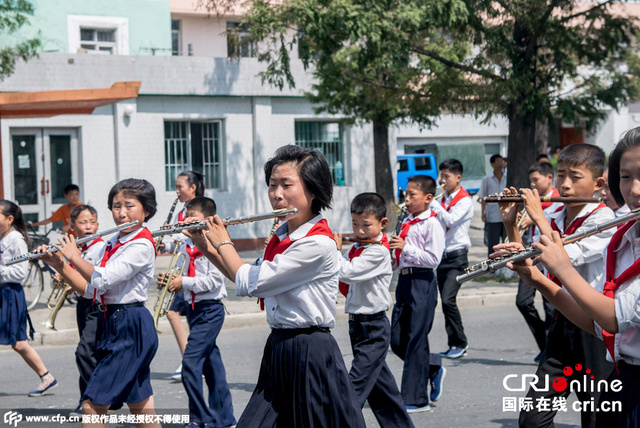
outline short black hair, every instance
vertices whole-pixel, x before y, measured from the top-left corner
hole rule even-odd
[[[206,217],[210,217],[215,215],[217,211],[216,205],[213,199],[206,197],[196,197],[186,202],[185,207],[187,211],[192,209],[200,212]]]
[[[297,167],[299,174],[307,189],[314,197],[311,208],[314,214],[319,214],[321,210],[331,208],[331,203],[333,195],[333,185],[331,173],[327,162],[323,155],[317,150],[309,148],[305,148],[295,145],[286,145],[277,149],[273,158],[269,159],[264,166],[266,186],[270,185],[270,178],[274,167],[286,163],[291,163]]]
[[[74,184],[69,184],[65,186],[64,191],[64,195],[67,195],[69,192],[74,191],[74,190],[79,192],[80,190],[79,186]]]
[[[569,167],[583,167],[590,171],[595,179],[602,176],[606,165],[606,156],[604,152],[601,148],[594,145],[583,143],[579,143],[575,144],[572,144],[564,148],[560,153],[557,160],[558,165],[562,163]]]
[[[436,190],[437,186],[436,181],[432,177],[424,175],[417,175],[408,178],[408,182],[411,183],[411,182],[415,183],[420,190],[427,195],[429,194],[434,195],[436,194]]]
[[[204,196],[205,187],[204,184],[204,177],[202,173],[192,170],[184,171],[179,174],[178,177],[184,177],[187,181],[189,187],[194,185],[196,186],[195,195],[196,197],[200,197]]]
[[[121,192],[126,195],[134,198],[138,200],[147,214],[145,218],[145,222],[152,218],[155,214],[157,210],[156,193],[152,184],[144,179],[129,178],[122,180],[114,185],[111,189],[108,196],[108,207],[111,211],[114,197]]]
[[[495,154],[490,157],[490,164],[494,164],[497,159],[499,159],[499,158],[504,160],[504,157],[499,154]]]
[[[542,175],[545,176],[550,175],[554,176],[554,170],[552,165],[548,162],[537,162],[530,167],[528,171],[528,174],[533,174],[531,173],[537,172]]]
[[[362,193],[356,196],[352,201],[350,210],[351,214],[355,214],[359,215],[363,214],[372,215],[379,221],[386,217],[386,213],[387,211],[385,199],[377,193],[369,192],[367,193]]]
[[[626,202],[620,190],[620,164],[622,155],[629,150],[640,147],[640,126],[627,131],[619,141],[610,155],[609,160],[609,187],[612,195],[619,206],[623,206]]]
[[[97,218],[97,212],[95,208],[89,205],[83,204],[84,205],[79,205],[75,207],[71,210],[70,215],[71,223],[74,224],[78,217],[82,212],[86,210],[88,211]]]
[[[463,166],[461,162],[456,159],[450,158],[452,159],[447,159],[441,162],[439,166],[439,170],[441,171],[446,169],[452,172],[452,173],[462,175],[463,173]]]
[[[539,154],[537,157],[536,162],[541,162],[541,159],[547,159],[548,161],[549,157],[548,155],[543,153],[544,154]]]

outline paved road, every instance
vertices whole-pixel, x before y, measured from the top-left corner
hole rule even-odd
[[[444,362],[448,370],[443,395],[436,405],[434,412],[417,414],[412,417],[416,427],[516,427],[517,414],[502,411],[502,398],[521,395],[503,390],[503,378],[509,374],[534,373],[536,367],[532,360],[536,352],[533,339],[516,308],[510,305],[502,306],[467,308],[463,310],[463,319],[471,343],[468,356],[458,360]],[[0,351],[0,362],[3,368],[0,380],[0,411],[17,410],[26,414],[34,413],[35,409],[50,409],[65,414],[77,404],[77,375],[72,346],[41,346],[38,350],[51,371],[57,376],[61,384],[51,395],[39,398],[28,398],[25,393],[37,386],[38,380],[17,354],[8,349]],[[258,327],[224,330],[219,338],[219,344],[227,370],[227,377],[232,391],[236,417],[240,415],[255,385],[264,343],[269,331],[265,323]],[[171,412],[167,409],[186,409],[187,399],[182,385],[167,378],[179,363],[178,349],[168,329],[160,337],[160,349],[152,365],[152,380],[158,413]],[[437,314],[431,338],[434,352],[447,348],[441,312]],[[349,368],[351,357],[346,321],[340,321],[334,332]],[[579,424],[579,415],[569,410],[558,417],[556,426],[566,428]],[[401,376],[402,362],[390,352],[387,360],[397,379]],[[379,426],[370,410],[365,407],[365,417],[370,428]],[[27,426],[22,422],[17,426]]]

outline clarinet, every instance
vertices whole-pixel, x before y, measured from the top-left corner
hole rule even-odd
[[[408,215],[406,204],[402,207],[400,214],[398,215],[396,227],[394,233],[395,236],[399,236],[400,233],[402,228],[402,224],[404,220]],[[394,251],[392,248],[390,251],[393,260]]]
[[[164,225],[166,225],[170,223],[172,219],[174,212],[178,202],[179,202],[179,198],[176,198],[173,202],[166,220],[165,219]],[[159,247],[162,242],[163,238],[162,236],[158,236],[155,240],[155,244],[156,248],[160,248]]]

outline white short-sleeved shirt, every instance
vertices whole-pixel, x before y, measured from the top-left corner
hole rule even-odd
[[[26,277],[29,263],[27,262],[16,263],[10,266],[6,266],[6,263],[13,258],[28,253],[28,246],[22,234],[15,230],[11,230],[6,236],[0,239],[0,283],[22,283]]]
[[[276,255],[273,261],[258,259],[254,265],[244,264],[236,273],[236,296],[264,297],[268,323],[271,328],[283,329],[292,328],[302,328],[315,326],[332,328],[335,324],[336,302],[338,290],[339,257],[334,239],[324,235],[306,236],[313,226],[322,219],[322,215],[318,215],[289,234],[286,222],[276,231],[276,235],[282,242],[288,235],[293,243],[281,254]]]
[[[153,281],[155,254],[155,246],[149,239],[143,238],[133,239],[146,228],[142,227],[122,238],[118,238],[119,235],[114,235],[103,248],[99,255],[99,260],[102,261],[105,251],[109,246],[114,247],[118,241],[126,244],[119,248],[109,259],[105,267],[96,266],[83,297],[88,298],[93,298],[95,289],[98,296],[103,296],[105,305],[114,304],[122,304],[146,301],[148,288]]]
[[[350,260],[348,252],[340,256],[340,269],[339,280],[350,285],[345,305],[345,312],[356,314],[373,314],[387,310],[391,307],[392,301],[389,291],[392,275],[392,271],[390,251],[383,245],[371,244],[364,246],[363,252],[358,256]],[[361,244],[357,243],[352,248],[361,248]],[[381,241],[383,237],[381,233],[376,240]]]
[[[640,277],[636,276],[621,284],[614,293],[615,305],[615,312],[619,332],[615,335],[614,348],[616,362],[624,361],[629,364],[640,365]],[[618,277],[640,257],[640,225],[637,223],[626,232],[621,241],[619,247],[615,250],[616,256],[615,277]],[[602,327],[594,321],[594,328],[597,335],[602,339]],[[596,288],[600,290],[604,290],[605,275],[602,275]],[[607,351],[606,360],[612,361],[611,355]]]
[[[569,256],[576,271],[588,282],[594,287],[596,287],[601,276],[604,276],[604,252],[611,238],[615,232],[615,228],[612,228],[570,244],[563,246]],[[607,207],[603,207],[595,210],[600,204],[595,203],[585,205],[576,218],[577,219],[592,213],[582,224],[575,233],[581,232],[607,221],[612,220],[615,216],[612,210]],[[558,212],[550,215],[550,219],[554,219],[559,230],[564,234],[564,221],[566,217],[566,208]]]
[[[399,264],[395,264],[395,249],[394,252],[394,268],[416,267],[436,269],[441,261],[445,246],[445,232],[437,217],[431,217],[431,209],[427,209],[416,217],[424,220],[412,225],[405,239],[405,246],[400,255]],[[403,224],[415,219],[412,213],[403,222]]]
[[[506,187],[507,181],[507,176],[504,172],[501,180],[498,180],[494,173],[492,173],[483,178],[480,189],[478,193],[479,198],[490,196],[503,191]],[[499,204],[493,203],[488,203],[485,207],[486,221],[489,223],[500,223],[502,222],[499,211]]]
[[[442,205],[441,202],[435,200],[430,204],[430,208],[437,213],[437,218],[445,230],[446,241],[445,246],[445,251],[449,252],[463,249],[467,249],[471,247],[471,243],[469,234],[469,230],[474,211],[473,204],[471,197],[462,197],[454,206],[450,207],[448,212]],[[448,207],[452,200],[463,189],[460,189],[452,194],[444,193],[443,200]]]
[[[220,300],[227,297],[225,285],[226,279],[222,273],[205,257],[201,255],[195,259],[195,277],[190,277],[186,276],[187,268],[183,271],[182,285],[184,292],[184,298],[189,304],[193,301],[198,302],[204,300]],[[193,241],[188,237],[182,245],[183,249],[187,245],[194,249]],[[187,266],[190,261],[187,255]]]

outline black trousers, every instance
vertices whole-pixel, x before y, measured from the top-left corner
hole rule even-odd
[[[506,230],[502,222],[495,223],[491,223],[487,222],[484,229],[484,240],[485,244],[488,248],[488,256],[494,252],[493,247],[498,244],[502,238],[503,242],[506,237]]]
[[[389,346],[391,332],[389,320],[383,312],[383,318],[369,321],[349,320],[349,334],[354,358],[349,373],[349,377],[354,387],[361,409],[367,401],[378,422],[381,427],[396,427],[400,428],[413,427],[413,423],[408,415],[395,379],[385,360]]]
[[[457,305],[457,295],[461,285],[456,279],[456,276],[464,273],[464,269],[468,267],[468,262],[467,253],[462,255],[448,259],[443,258],[437,270],[438,287],[440,292],[443,313],[445,320],[445,327],[448,338],[448,346],[465,347],[469,344],[465,335],[460,312]]]
[[[401,394],[405,404],[421,407],[429,403],[429,397],[427,392],[430,380],[436,375],[441,366],[441,357],[437,354],[430,354],[428,335],[432,328],[437,300],[437,282],[433,272],[408,275],[400,275],[396,291],[396,303],[393,310],[392,319],[391,350],[404,361],[401,389]]]
[[[80,374],[79,381],[80,397],[84,395],[88,382],[97,364],[95,347],[96,345],[97,317],[100,312],[98,309],[98,304],[94,305],[92,299],[78,298],[76,309],[76,316],[80,340],[75,351],[76,363]]]
[[[618,361],[619,375],[614,369],[608,378],[609,386],[613,380],[619,380],[622,384],[622,389],[618,392],[610,391],[602,393],[600,398],[599,409],[606,410],[611,407],[613,402],[620,401],[622,406],[621,411],[603,411],[597,413],[596,424],[598,428],[621,427],[635,428],[640,426],[640,366],[627,364],[623,361]]]
[[[613,364],[605,361],[606,349],[603,341],[577,327],[558,312],[549,330],[546,347],[536,374],[539,380],[538,387],[544,386],[547,374],[550,384],[558,377],[565,377],[569,382],[574,379],[581,379],[587,369],[591,370],[595,382],[606,379],[613,369]],[[553,420],[557,411],[539,411],[535,405],[540,397],[544,397],[552,401],[554,397],[568,397],[571,392],[569,388],[559,392],[550,385],[547,391],[536,391],[531,387],[526,395],[531,398],[534,405],[530,411],[521,411],[519,419],[520,427],[554,427]],[[596,426],[596,412],[583,410],[581,414],[582,428],[592,428]],[[576,396],[582,401],[592,401],[598,404],[601,394],[597,392],[576,392]],[[571,367],[575,372],[570,376],[565,376],[564,367]],[[582,367],[581,371],[574,369],[578,364]]]
[[[520,279],[518,286],[518,290],[516,298],[516,306],[524,318],[535,339],[540,351],[544,351],[546,345],[547,335],[547,331],[555,316],[556,309],[547,299],[543,297],[543,304],[545,315],[544,321],[540,316],[535,306],[534,301],[536,292],[535,288],[527,285]]]

